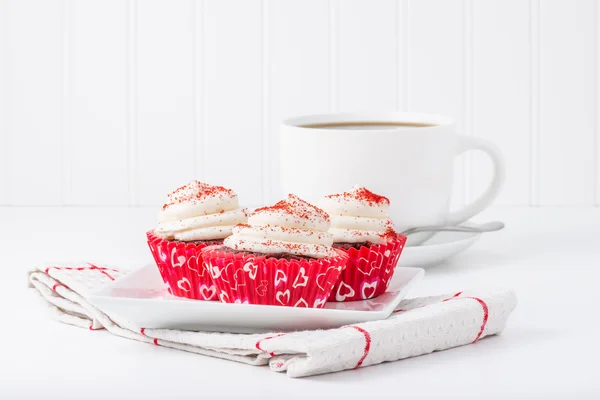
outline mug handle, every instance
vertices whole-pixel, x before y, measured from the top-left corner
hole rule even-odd
[[[469,219],[482,211],[492,203],[498,195],[505,179],[505,162],[501,152],[496,145],[484,139],[466,136],[459,136],[459,143],[456,156],[470,150],[480,150],[486,153],[492,159],[493,165],[493,177],[490,184],[483,194],[470,204],[459,210],[448,214],[446,222],[449,225],[457,225]]]

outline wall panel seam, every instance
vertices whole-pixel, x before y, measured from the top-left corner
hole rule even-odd
[[[598,25],[600,22],[600,6],[596,0],[594,3],[595,10],[594,15],[594,25],[595,29],[594,33],[595,47],[595,70],[594,77],[595,83],[594,100],[595,104],[594,115],[594,182],[595,186],[594,197],[594,204],[596,207],[600,206],[600,119],[600,65],[600,28]]]
[[[328,29],[329,35],[329,66],[330,112],[336,112],[340,110],[340,59],[339,55],[340,49],[340,44],[339,21],[340,5],[338,0],[329,0],[329,25]]]
[[[72,32],[70,28],[72,15],[71,10],[72,5],[70,0],[62,0],[60,4],[61,10],[61,19],[60,23],[61,37],[61,92],[60,96],[61,102],[61,117],[60,115],[61,127],[61,205],[71,205],[72,201],[72,164],[71,153],[75,150],[71,148],[71,126],[70,122],[71,102],[71,81],[70,77],[71,71],[71,38]]]
[[[127,176],[128,182],[128,206],[136,206],[138,202],[137,171],[137,72],[137,0],[129,0],[127,6],[127,41],[126,76],[127,110],[126,114],[127,122],[127,158],[128,172]]]
[[[541,4],[540,0],[530,0],[530,48],[531,64],[530,81],[531,85],[530,128],[530,205],[535,206],[540,205],[540,162],[539,158],[541,145],[540,140],[540,55],[541,31],[540,10]]]
[[[261,102],[261,180],[261,193],[262,203],[265,204],[270,201],[271,191],[271,175],[270,170],[273,165],[272,160],[273,156],[270,151],[270,136],[271,132],[270,125],[270,72],[269,25],[269,0],[262,0],[261,5]]]
[[[467,136],[474,136],[473,127],[473,97],[474,93],[473,88],[474,76],[473,45],[473,0],[465,0],[463,4],[464,17],[463,22],[463,37],[464,41],[463,48],[464,63],[463,64],[463,96],[464,106],[463,110],[464,116],[464,130],[463,134]],[[463,170],[464,184],[464,203],[467,204],[471,202],[473,193],[472,190],[474,181],[473,156],[473,151],[469,151],[464,156]]]
[[[409,47],[410,41],[410,20],[409,16],[410,12],[410,0],[403,0],[403,107],[404,111],[410,111],[410,71],[409,67],[410,65],[410,51]]]
[[[9,42],[10,12],[7,0],[0,2],[0,11],[3,17],[0,22],[4,23],[0,27],[4,32],[2,37],[3,41],[0,45],[0,50],[4,54],[0,54],[4,63],[4,74],[0,78],[4,80],[4,93],[0,95],[4,96],[4,116],[3,121],[0,121],[0,133],[2,133],[2,154],[3,172],[4,176],[3,182],[2,193],[0,193],[0,205],[11,205],[10,195],[9,174],[10,165],[8,160],[9,154],[9,148],[10,142],[9,138],[10,122],[10,116],[11,92],[9,84],[10,83]]]
[[[205,8],[205,4],[204,0],[200,0],[193,3],[193,36],[192,40],[193,46],[193,69],[192,73],[193,87],[193,127],[194,157],[193,176],[201,180],[205,179],[205,165],[204,161],[205,147],[205,88],[205,45],[204,41],[205,35],[205,23],[204,18]]]

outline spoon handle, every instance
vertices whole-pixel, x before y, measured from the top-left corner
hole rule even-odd
[[[481,232],[478,228],[466,227],[456,226],[454,227],[426,227],[412,228],[401,233],[404,235],[408,235],[416,233],[425,232]]]
[[[473,232],[477,233],[497,231],[503,228],[504,224],[500,222],[491,222],[477,226],[432,226],[418,227],[412,228],[402,232],[404,236],[420,232],[443,232],[441,231],[450,232]]]

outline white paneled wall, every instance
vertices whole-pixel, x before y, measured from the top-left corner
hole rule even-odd
[[[287,116],[334,111],[401,110],[447,114],[455,117],[460,133],[488,138],[500,145],[508,161],[507,183],[497,203],[515,205],[600,205],[600,139],[598,129],[600,106],[600,5],[594,0],[126,0],[0,0],[0,205],[107,205],[140,206],[160,204],[168,191],[193,178],[234,188],[247,205],[272,201],[281,195],[278,180],[278,122]],[[467,154],[456,161],[454,204],[467,203],[485,188],[490,177],[490,162],[480,154]]]
[[[471,66],[469,78],[469,115],[470,133],[493,141],[501,147],[507,158],[507,182],[497,202],[507,204],[539,204],[539,193],[532,188],[539,183],[539,176],[533,176],[532,164],[532,138],[538,133],[532,124],[533,116],[536,112],[532,106],[532,84],[537,80],[538,72],[532,70],[533,60],[537,46],[532,40],[533,14],[530,7],[538,3],[519,0],[505,0],[503,1],[485,2],[475,1],[471,10],[471,24],[473,35],[471,42]],[[468,184],[473,192],[480,193],[488,183],[491,167],[484,155],[473,154]],[[545,204],[557,204],[550,201]]]

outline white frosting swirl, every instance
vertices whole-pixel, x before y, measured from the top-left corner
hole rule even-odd
[[[388,214],[389,200],[382,196],[377,195],[362,187],[355,186],[351,191],[327,196],[319,201],[319,207],[328,212],[331,218],[331,227],[328,231],[333,235],[334,243],[362,243],[369,242],[377,244],[386,242],[390,236],[393,236],[393,223]]]
[[[288,198],[277,203],[273,206],[260,208],[251,213],[248,219],[248,224],[240,224],[233,228],[233,234],[224,240],[224,244],[228,247],[238,250],[268,254],[279,254],[283,253],[318,258],[331,257],[337,255],[332,248],[333,238],[327,231],[330,225],[329,216],[323,211],[290,193]]]
[[[180,187],[168,195],[168,199],[158,216],[158,225],[154,232],[158,237],[183,241],[210,240],[222,239],[230,235],[235,224],[246,222],[247,218],[246,210],[239,207],[237,195],[229,189],[198,182],[193,180],[190,184]]]

